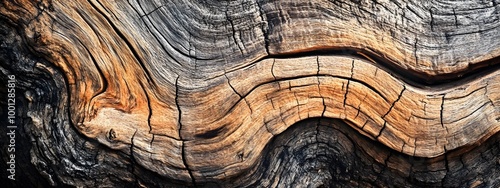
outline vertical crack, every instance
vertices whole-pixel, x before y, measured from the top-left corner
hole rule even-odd
[[[101,14],[101,16],[105,18],[107,22],[115,32],[118,36],[126,45],[127,49],[128,48],[139,64],[144,71],[146,79],[149,83],[156,84],[153,79],[149,70],[146,66],[146,64],[142,59],[139,53],[125,35],[114,23],[101,9],[97,8],[97,6],[90,0],[88,0],[88,3],[97,11]]]
[[[97,71],[102,82],[102,85],[100,89],[96,91],[96,93],[91,97],[90,101],[93,101],[95,97],[96,97],[103,93],[107,90],[108,86],[108,83],[104,74],[104,72],[99,65],[97,61],[90,51],[87,46],[83,44],[81,40],[78,37],[77,39],[81,45],[82,46],[83,46],[89,55],[93,63],[93,64],[97,70]]]
[[[191,32],[189,32],[189,36],[188,43],[189,44],[188,53],[190,57],[192,56],[196,57],[194,56],[196,56],[196,50],[192,48],[196,48],[193,45],[192,39],[193,35],[192,36]],[[197,70],[197,66],[196,63],[197,59],[195,58],[194,61],[194,70]],[[194,55],[191,54],[194,53]]]
[[[455,18],[454,22],[455,20],[455,27],[458,28],[458,20],[455,8],[453,8],[454,20]]]
[[[391,106],[387,112],[382,116],[382,119],[386,119],[385,118],[392,110],[395,105],[401,98],[403,93],[406,89],[406,86],[404,85],[403,84],[403,88],[398,96],[398,97],[391,105]]]
[[[362,22],[360,20],[360,16],[362,16],[361,13],[360,8],[358,5],[357,8],[358,11],[355,11],[351,5],[349,5],[350,12],[352,12],[356,19],[356,20],[360,26],[363,26]]]
[[[299,119],[302,119],[300,115],[300,105],[296,95],[296,92],[293,92],[294,96],[295,100],[296,98],[297,110],[298,108],[297,113],[299,117]]]
[[[360,105],[358,105],[358,109],[356,114],[354,118],[355,119],[359,116],[360,110]]]
[[[287,125],[285,121],[284,120],[282,114],[283,116],[282,107],[280,107],[280,113],[279,113],[281,121],[282,121],[285,126]]]
[[[168,45],[172,47],[173,49],[182,54],[182,52],[171,44],[170,43],[165,36],[164,37],[155,25],[154,25],[149,17],[150,16],[145,16],[145,18],[142,18],[142,20],[148,30],[152,35],[161,47],[165,53],[166,54],[178,65],[182,65],[181,64],[177,59],[173,57],[169,50],[168,51],[164,44],[156,34],[153,34],[154,33],[149,25],[145,20],[148,20],[149,24],[150,22],[151,24],[156,31],[156,32],[160,33],[160,35]],[[139,3],[138,3],[142,11],[144,12],[144,9],[143,9],[141,4]]]
[[[180,138],[182,142],[181,151],[182,160],[185,167],[191,179],[193,185],[196,186],[196,182],[191,170],[189,167],[189,166],[186,159],[185,146],[185,141],[181,133],[182,129],[182,125],[181,121],[182,113],[179,103],[178,96],[179,98],[179,88],[178,81],[180,77],[181,76],[177,76],[175,83],[176,92],[175,95],[175,100],[176,106],[178,110],[178,119],[179,131],[178,129],[179,138]]]
[[[384,121],[383,127],[382,128],[378,134],[375,138],[377,138],[378,139],[384,130],[385,130],[387,122],[385,119],[385,118],[392,110],[396,103],[400,100],[403,93],[406,89],[406,87],[407,86],[403,85],[403,88],[400,93],[397,99],[392,103],[390,108],[389,109],[382,117],[382,118]]]
[[[134,175],[136,182],[134,183],[138,184],[138,177],[135,173],[135,167],[137,163],[137,161],[135,159],[133,150],[134,146],[134,140],[135,136],[138,131],[136,128],[135,131],[131,138],[131,145],[129,150],[130,154],[131,171],[129,172],[131,172],[133,176]]]
[[[150,142],[150,148],[152,148],[152,143],[153,143],[155,138],[155,134],[152,134],[152,138]]]
[[[316,59],[317,67],[317,73],[315,74],[319,75],[320,70],[319,57],[318,55]],[[351,74],[352,76],[352,73]]]
[[[435,25],[434,21],[432,8],[429,9],[430,15],[431,20],[430,21],[431,31],[434,31],[434,23]]]
[[[268,125],[269,122],[264,122],[265,127],[268,133],[269,132],[271,135],[276,136],[271,130]]]
[[[319,57],[318,55],[316,59],[318,68],[317,69],[317,76],[316,76],[318,84],[318,92],[321,98],[322,98],[322,102],[323,106],[324,107],[322,112],[321,117],[324,117],[324,114],[326,110],[326,106],[324,97],[322,95],[321,89],[320,85],[321,85],[319,77],[320,67],[319,61]],[[318,122],[319,124],[319,121]]]
[[[447,177],[450,171],[448,157],[448,153],[446,148],[446,144],[444,147],[444,161],[445,165],[446,173],[442,180],[441,181],[441,186],[444,187],[444,184]]]
[[[444,102],[445,98],[445,94],[443,94],[441,100],[442,98],[441,102],[440,111],[440,123],[443,129],[444,127],[443,118]]]
[[[485,87],[484,85],[485,90],[485,94],[483,95],[486,95],[486,99],[487,97],[491,105],[495,108],[496,108],[496,107],[493,101],[490,97],[490,93],[488,92],[489,82],[490,81],[487,81]],[[498,121],[498,117],[496,120]]]
[[[269,50],[269,31],[269,26],[267,22],[264,18],[263,13],[264,15],[264,12],[262,8],[262,6],[259,2],[259,0],[257,0],[256,3],[259,9],[259,15],[261,19],[262,25],[261,24],[261,29],[263,34],[265,46],[266,53],[269,55],[270,55]]]
[[[232,31],[232,37],[234,41],[234,42],[239,49],[241,54],[243,54],[243,50],[237,40],[236,36],[236,32],[233,20],[230,17],[228,13],[229,5],[230,4],[228,4],[225,11],[225,15],[228,22],[230,23]]]
[[[414,51],[415,65],[416,66],[418,65],[418,61],[417,50],[418,39],[415,35],[415,41],[413,47],[414,47]]]
[[[152,134],[152,138],[150,142],[150,146],[152,149],[152,144],[154,141],[155,136],[152,132],[151,119],[152,115],[151,100],[143,83],[141,82],[139,82],[139,83],[141,87],[144,92],[145,97],[146,97],[148,109],[148,113],[147,124],[149,128],[149,134]]]
[[[151,11],[147,13],[144,12],[144,10],[143,10],[144,14],[139,16],[142,18],[146,17],[162,8],[166,6],[165,5],[161,5],[155,8]],[[142,10],[142,5],[141,7],[140,3],[138,3],[141,8]],[[130,5],[130,2],[129,3]],[[136,11],[137,13],[137,10]]]
[[[274,67],[276,59],[274,58],[273,57],[273,61],[271,69],[271,73],[275,81],[277,79],[274,73]]]
[[[233,91],[241,98],[243,98],[243,96],[238,92],[236,90],[231,84],[229,78],[228,78],[226,73],[224,73],[224,75],[226,79],[228,84]]]
[[[365,120],[364,124],[362,125],[361,129],[364,130],[364,127],[368,124],[368,120]]]
[[[355,60],[352,60],[351,71],[350,79],[348,79],[348,80],[345,93],[344,92],[344,96],[343,107],[345,108],[347,97],[348,92],[350,83],[350,81],[353,77],[354,61]]]

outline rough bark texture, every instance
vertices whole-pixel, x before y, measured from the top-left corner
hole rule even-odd
[[[8,181],[13,185],[134,186],[220,186],[224,187],[355,186],[452,186],[500,186],[500,6],[497,1],[405,1],[401,0],[273,1],[258,0],[212,1],[46,1],[2,0],[0,7],[0,79],[7,84],[8,75],[16,75],[17,139],[16,152],[17,168],[16,181]],[[1,84],[2,107],[6,105],[7,87]],[[2,154],[6,153],[8,140],[2,139]],[[3,155],[2,168],[6,168],[7,155]],[[8,131],[2,126],[2,136]],[[2,113],[2,121],[8,117]]]

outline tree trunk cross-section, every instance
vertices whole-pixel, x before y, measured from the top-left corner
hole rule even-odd
[[[90,187],[101,186],[168,187],[172,186],[241,187],[276,187],[387,186],[500,187],[500,1],[439,1],[387,0],[285,1],[249,0],[219,1],[166,1],[120,0],[116,1],[2,0],[0,6],[0,58],[2,111],[6,105],[8,75],[16,76],[16,148],[17,170],[15,182],[1,176],[12,185],[24,186],[65,185]],[[8,170],[7,139],[2,139],[2,167]],[[9,133],[5,126],[1,130],[3,136]],[[8,117],[2,113],[2,122]]]

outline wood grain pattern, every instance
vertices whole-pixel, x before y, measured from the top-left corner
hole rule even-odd
[[[323,137],[331,133],[344,138],[324,138],[335,151],[325,150],[326,159],[320,164],[344,164],[352,152],[364,151],[356,159],[364,165],[373,164],[375,170],[355,179],[356,171],[329,174],[324,180],[331,183],[343,178],[345,186],[387,185],[456,186],[453,181],[461,179],[470,187],[479,181],[485,185],[498,185],[499,164],[497,135],[500,130],[500,53],[499,4],[495,1],[313,1],[307,2],[285,1],[134,1],[19,1],[1,1],[0,11],[3,60],[1,64],[2,75],[17,74],[24,96],[20,97],[25,138],[38,140],[30,160],[50,185],[63,184],[82,186],[134,184],[144,186],[178,185],[197,186],[216,184],[222,186],[284,186],[303,185],[316,181],[306,168],[299,168],[306,158],[294,158],[294,151],[306,155],[324,142],[307,140],[312,120],[327,121]],[[464,156],[474,156],[473,151],[485,152],[492,151],[493,164],[470,161],[479,160],[477,156],[464,160]],[[467,171],[481,172],[486,168],[492,173],[476,173],[473,178],[459,170],[451,170],[459,160]],[[287,155],[278,159],[293,161],[288,167],[270,156]],[[116,169],[109,171],[85,171],[96,166]],[[390,168],[391,172],[382,172],[379,181],[376,168]],[[408,161],[405,157],[423,159],[423,163]],[[348,166],[359,171],[364,167],[357,164]],[[77,149],[68,149],[67,143],[78,145]],[[283,143],[287,145],[282,150],[276,143]],[[390,177],[397,178],[397,182],[390,182]]]

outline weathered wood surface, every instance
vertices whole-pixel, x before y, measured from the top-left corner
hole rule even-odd
[[[317,1],[307,2],[285,1],[88,1],[2,1],[0,8],[2,80],[6,80],[5,75],[14,74],[18,77],[20,124],[25,151],[27,177],[43,177],[51,185],[103,186],[131,184],[149,186],[171,185],[282,186],[313,183],[384,186],[396,185],[435,186],[479,185],[500,186],[499,132],[500,128],[500,28],[498,1]],[[374,171],[359,173],[371,165]]]

